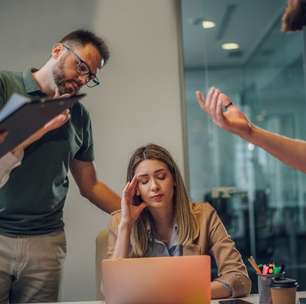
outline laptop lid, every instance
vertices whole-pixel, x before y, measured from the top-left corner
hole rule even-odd
[[[206,304],[210,303],[211,295],[211,269],[210,256],[202,256],[157,257],[149,258],[109,259],[102,260],[102,289],[107,304],[145,304],[149,303],[160,304],[198,304],[196,303]]]

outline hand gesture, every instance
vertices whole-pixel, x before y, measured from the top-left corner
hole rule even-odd
[[[143,210],[146,206],[143,201],[138,205],[134,205],[133,199],[136,193],[137,183],[138,183],[137,178],[135,175],[131,182],[128,182],[124,188],[122,193],[121,206],[121,223],[131,225],[133,225],[140,215]]]
[[[25,149],[26,148],[34,142],[38,140],[42,137],[47,133],[62,126],[64,124],[70,119],[70,111],[66,110],[52,119],[41,128],[34,133],[28,138],[16,147],[12,152],[15,153]],[[57,88],[55,91],[54,98],[61,97],[67,97],[71,96],[69,94],[65,94],[60,96],[59,91]],[[0,143],[1,141],[1,133],[0,135]]]
[[[196,90],[196,95],[197,101],[203,111],[205,111],[216,125],[223,129],[243,137],[247,136],[251,131],[252,126],[250,122],[244,113],[240,111],[238,107],[233,104],[229,97],[225,95],[219,90],[215,88],[211,88],[206,100],[202,92]]]
[[[34,142],[38,140],[47,133],[51,131],[60,127],[68,121],[70,117],[70,113],[68,109],[62,113],[58,115],[57,116],[47,123],[40,129],[34,133],[28,138],[15,148],[12,152],[14,153],[14,152],[19,150],[23,150],[33,143]]]

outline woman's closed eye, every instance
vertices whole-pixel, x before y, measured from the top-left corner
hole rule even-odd
[[[165,173],[161,173],[157,175],[157,178],[161,180],[164,180],[166,178],[166,174]]]
[[[137,181],[141,184],[144,185],[148,183],[149,179],[145,178],[141,178]]]

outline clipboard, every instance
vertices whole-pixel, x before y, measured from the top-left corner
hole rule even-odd
[[[43,98],[37,98],[31,99],[18,94],[13,94],[9,100],[0,112],[0,130],[9,132],[8,133],[5,140],[0,146],[0,158],[13,149],[42,127],[48,122],[62,112],[71,107],[87,94],[82,94],[66,97],[50,98],[49,97]]]

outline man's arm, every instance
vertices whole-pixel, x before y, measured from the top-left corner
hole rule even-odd
[[[74,159],[71,163],[70,166],[71,171],[80,191],[81,195],[85,197],[99,208],[108,213],[110,213],[116,210],[120,209],[120,197],[107,186],[102,182],[97,179],[96,171],[93,162],[82,161]]]
[[[213,88],[209,92],[207,98],[199,91],[196,92],[197,101],[204,112],[206,112],[215,124],[224,129],[239,136],[247,141],[259,146],[289,166],[306,173],[306,141],[294,139],[267,131],[252,124],[243,112],[236,106],[232,102],[229,98],[217,89]],[[223,111],[225,107],[227,111]]]

